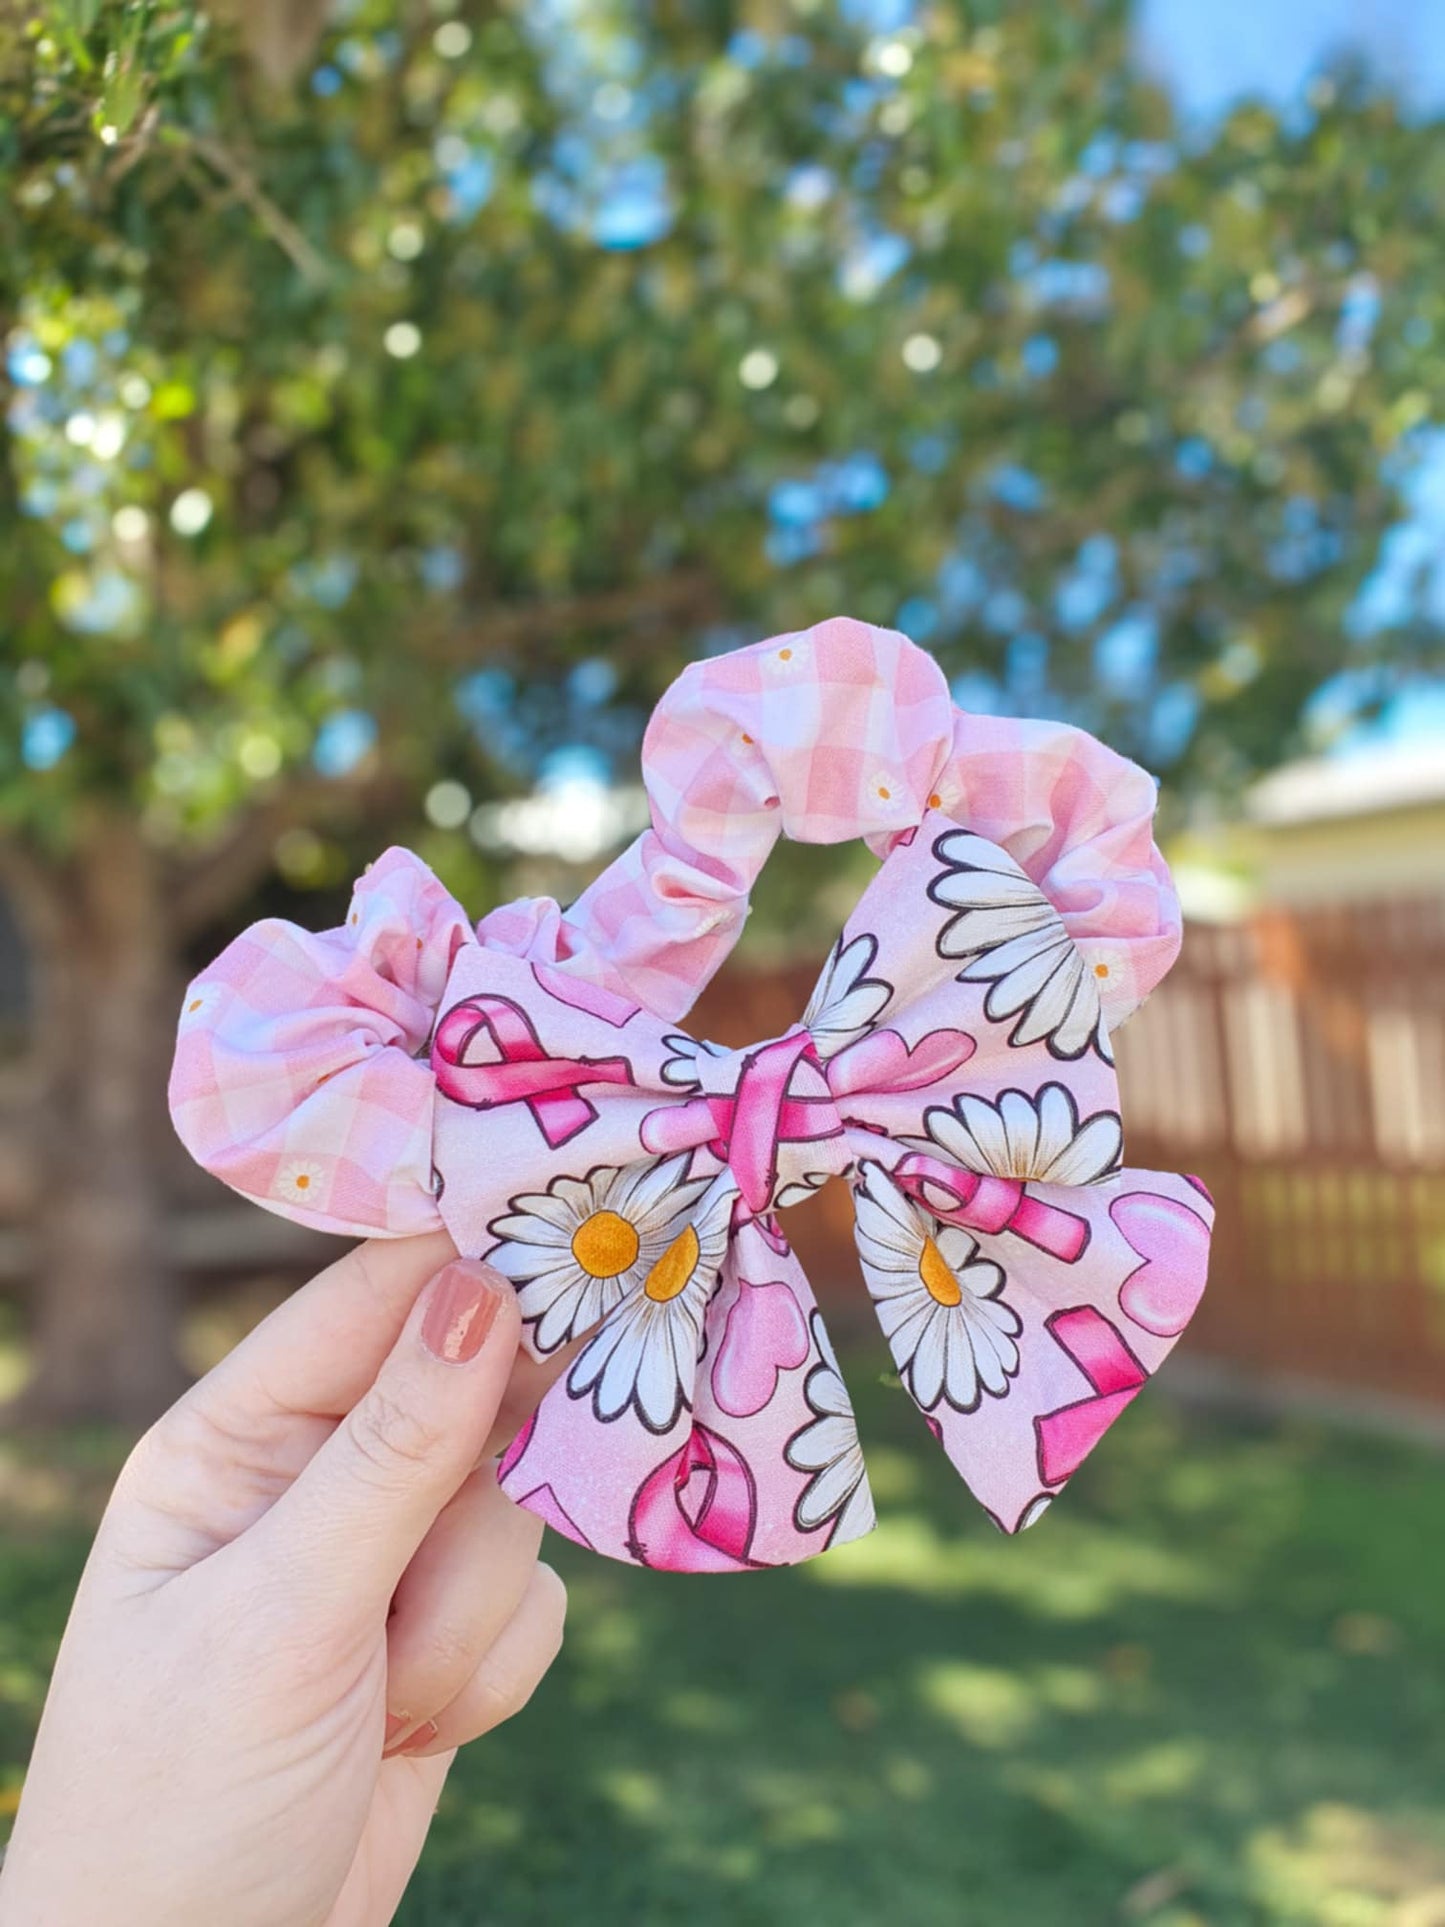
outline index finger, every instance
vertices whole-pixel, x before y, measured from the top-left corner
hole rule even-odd
[[[373,1239],[354,1246],[275,1309],[238,1344],[187,1397],[204,1399],[207,1413],[242,1431],[279,1416],[302,1415],[337,1420],[350,1410],[372,1384],[381,1365],[391,1351],[422,1288],[458,1254],[449,1235],[440,1231],[403,1239]]]
[[[452,1241],[442,1232],[405,1239],[368,1241],[348,1251],[279,1306],[154,1425],[127,1461],[107,1516],[106,1541],[125,1562],[137,1563],[153,1580],[183,1569],[240,1535],[271,1507],[371,1387],[427,1282],[456,1256]]]

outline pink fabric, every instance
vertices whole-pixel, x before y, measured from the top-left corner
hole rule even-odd
[[[1150,834],[1151,781],[1077,731],[959,716],[933,660],[893,633],[841,620],[692,667],[661,702],[643,746],[654,824],[571,908],[529,901],[497,909],[475,929],[413,856],[391,850],[360,883],[347,926],[317,938],[274,922],[247,932],[190,990],[171,1087],[176,1127],[199,1160],[267,1207],[329,1229],[395,1236],[444,1223],[462,1252],[489,1258],[518,1288],[527,1343],[538,1357],[592,1334],[503,1462],[505,1489],[570,1537],[610,1555],[679,1570],[737,1570],[798,1560],[868,1529],[873,1514],[846,1391],[776,1212],[840,1175],[854,1186],[862,1270],[905,1384],[977,1496],[1005,1531],[1029,1524],[1168,1351],[1202,1290],[1212,1208],[1191,1180],[1125,1169],[1108,1027],[1155,983],[1178,946],[1178,910]],[[674,1024],[738,934],[752,882],[779,832],[817,842],[865,834],[886,859],[845,927],[802,1019],[781,1037],[735,1052],[700,1043]]]
[[[595,947],[649,1008],[681,1017],[727,955],[745,918],[749,891],[777,837],[827,844],[863,837],[882,856],[937,797],[944,812],[1005,849],[1053,902],[1090,965],[1104,962],[1103,1009],[1116,1028],[1164,975],[1178,952],[1182,922],[1166,865],[1151,840],[1156,785],[1146,773],[1077,728],[1062,724],[968,715],[955,708],[937,662],[900,634],[839,617],[796,636],[784,636],[688,667],[658,703],[644,740],[642,765],[654,826],[598,878],[567,914],[583,946]]]

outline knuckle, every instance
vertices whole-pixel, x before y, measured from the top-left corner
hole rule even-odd
[[[494,1657],[485,1663],[477,1677],[476,1726],[478,1736],[516,1716],[525,1708],[561,1649],[567,1598],[566,1587],[556,1571],[544,1564],[538,1564],[529,1601],[528,1613],[538,1636],[525,1662],[501,1664]]]
[[[155,1422],[134,1444],[127,1455],[115,1482],[112,1497],[127,1500],[149,1489],[159,1473],[170,1466],[173,1460],[171,1445],[171,1427],[164,1420]]]
[[[446,1690],[464,1682],[476,1665],[478,1657],[478,1641],[472,1629],[456,1621],[443,1619],[428,1626],[424,1648],[415,1656],[413,1664],[418,1679],[431,1689],[439,1705],[451,1694]]]
[[[437,1431],[427,1416],[377,1384],[348,1415],[345,1425],[350,1445],[363,1470],[375,1475],[380,1483],[391,1484],[432,1460],[439,1442]]]
[[[493,1730],[518,1714],[525,1708],[542,1676],[540,1671],[534,1674],[510,1667],[488,1669],[479,1680],[474,1724],[477,1736]]]
[[[183,1525],[200,1527],[211,1515],[217,1463],[235,1465],[235,1452],[223,1456],[217,1449],[217,1439],[205,1416],[184,1400],[156,1422],[133,1444],[115,1482],[107,1510],[110,1518],[139,1511]]]
[[[216,1455],[215,1426],[198,1405],[193,1394],[186,1396],[153,1422],[131,1447],[117,1480],[117,1489],[128,1493],[166,1482],[175,1472],[204,1458],[209,1464]]]

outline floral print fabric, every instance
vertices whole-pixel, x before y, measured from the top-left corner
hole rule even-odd
[[[534,901],[497,910],[475,930],[415,857],[393,850],[362,880],[346,927],[318,938],[275,923],[247,932],[191,989],[171,1089],[177,1127],[200,1160],[268,1207],[331,1229],[400,1233],[443,1222],[462,1252],[487,1258],[517,1287],[527,1345],[539,1356],[584,1341],[503,1463],[505,1489],[567,1535],[610,1555],[679,1570],[738,1570],[799,1560],[869,1529],[873,1509],[844,1384],[777,1213],[838,1176],[853,1186],[862,1272],[905,1387],[985,1508],[1009,1532],[1031,1522],[1171,1348],[1203,1286],[1211,1205],[1193,1180],[1126,1169],[1107,1026],[1162,970],[1177,940],[1177,911],[1138,810],[1140,777],[1104,784],[1108,751],[1078,751],[1079,783],[1052,771],[1053,822],[1013,827],[1014,852],[976,826],[999,828],[1000,803],[967,799],[969,768],[953,747],[977,720],[937,714],[936,666],[900,637],[841,622],[698,666],[663,700],[645,746],[655,825],[568,914]],[[886,854],[791,1030],[738,1051],[696,1040],[675,1022],[679,972],[696,991],[735,932],[745,889],[781,823],[816,840],[866,832]],[[1090,841],[1112,861],[1086,889],[1077,850]],[[1038,787],[1038,770],[1011,778],[1021,796]]]

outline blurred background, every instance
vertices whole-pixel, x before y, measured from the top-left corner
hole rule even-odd
[[[519,892],[570,897],[646,819],[635,755],[650,702],[687,660],[842,611],[901,629],[938,655],[964,708],[1078,721],[1160,776],[1160,826],[1190,920],[1182,963],[1119,1041],[1130,1161],[1200,1171],[1220,1205],[1210,1294],[1180,1352],[1037,1533],[1006,1543],[971,1506],[884,1369],[835,1186],[790,1223],[844,1350],[883,1521],[874,1537],[797,1571],[695,1583],[559,1554],[574,1593],[568,1653],[524,1720],[459,1764],[402,1922],[854,1924],[1439,1927],[1445,1922],[1445,495],[1445,13],[1430,0],[752,0],[408,0],[55,1],[0,8],[0,1388],[0,1806],[13,1810],[50,1660],[98,1506],[134,1431],[333,1248],[229,1197],[178,1153],[163,1108],[174,1018],[185,977],[258,913],[338,922],[352,877],[386,840],[412,843],[476,913]],[[697,1025],[733,1043],[791,1022],[870,862],[861,851],[784,848]]]

